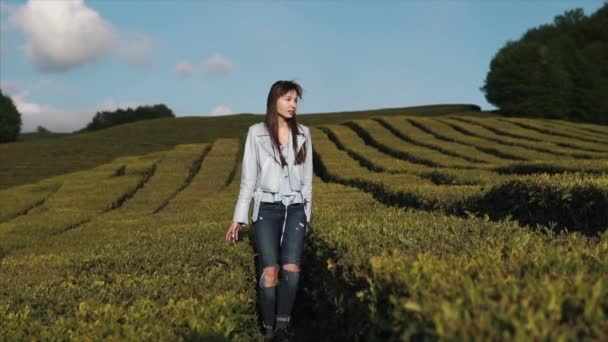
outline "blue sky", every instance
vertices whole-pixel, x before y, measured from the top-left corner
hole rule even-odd
[[[441,103],[475,103],[486,109],[493,109],[480,90],[494,54],[509,40],[518,40],[527,29],[553,21],[554,16],[580,6],[588,16],[603,5],[604,1],[529,0],[509,1],[253,1],[137,0],[48,0],[30,1],[0,0],[0,86],[16,103],[23,116],[23,132],[34,131],[39,124],[53,131],[68,132],[85,126],[97,111],[144,104],[165,103],[179,116],[224,115],[243,112],[264,113],[267,94],[271,84],[280,79],[294,80],[303,86],[304,94],[298,108],[298,114],[411,106]]]

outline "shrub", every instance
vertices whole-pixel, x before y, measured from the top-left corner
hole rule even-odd
[[[0,143],[16,141],[21,129],[22,122],[21,115],[14,104],[11,98],[7,95],[2,94],[2,92],[0,89]]]

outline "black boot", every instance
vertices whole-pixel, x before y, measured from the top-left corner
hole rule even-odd
[[[282,342],[286,342],[293,341],[293,332],[287,327],[280,327],[276,329],[275,329],[274,333],[276,338],[272,341]]]
[[[264,327],[264,336],[263,334],[264,341],[274,341],[275,337],[275,332],[273,329],[273,328]]]

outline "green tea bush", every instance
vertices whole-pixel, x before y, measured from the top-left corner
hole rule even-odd
[[[460,218],[435,212],[425,212],[387,207],[374,201],[370,195],[340,185],[316,181],[316,191],[320,192],[315,209],[316,221],[309,242],[313,247],[303,268],[309,272],[304,293],[306,305],[302,310],[301,320],[310,312],[327,319],[301,322],[301,330],[317,328],[329,339],[370,340],[452,339],[463,340],[514,340],[605,339],[608,314],[604,304],[608,302],[608,233],[591,239],[577,233],[557,235],[545,227],[537,229],[524,229],[511,219],[491,221],[487,218]]]
[[[252,340],[261,338],[255,306],[256,279],[250,238],[246,230],[241,233],[241,243],[227,245],[222,238],[230,221],[235,197],[238,192],[238,182],[223,183],[221,190],[217,190],[218,179],[226,179],[223,170],[237,170],[236,159],[234,140],[215,143],[203,161],[203,165],[187,186],[174,197],[171,205],[183,204],[180,212],[162,210],[154,214],[150,211],[171,191],[163,191],[162,195],[150,190],[135,194],[132,205],[125,205],[99,216],[75,230],[55,235],[55,249],[35,249],[14,251],[4,256],[0,270],[0,340],[55,339],[168,340]],[[167,164],[161,168],[162,161],[171,162],[171,156],[164,156],[156,171],[145,186],[180,188],[181,184],[164,172],[179,172],[181,180],[189,176],[187,162],[172,170]],[[123,178],[144,166],[137,159],[123,160],[126,174],[116,178]],[[201,180],[198,187],[192,189],[203,169],[216,183]],[[183,146],[174,153],[203,152],[203,146],[195,146],[191,149]],[[200,194],[197,201],[180,201],[187,188],[193,195]],[[75,177],[65,177],[66,184],[75,184]],[[204,183],[216,189],[214,194],[203,188]],[[194,155],[185,153],[184,158],[191,161]],[[89,190],[97,186],[96,182],[89,182]],[[156,197],[145,201],[137,196]],[[211,162],[225,164],[204,166]],[[148,210],[141,210],[146,202]]]
[[[472,164],[479,163],[502,164],[511,161],[494,154],[485,152],[481,150],[474,145],[460,143],[451,137],[443,135],[441,130],[433,130],[429,127],[422,125],[415,121],[410,120],[410,117],[381,117],[375,119],[377,121],[396,135],[404,138],[413,140],[420,144],[425,144],[446,154],[456,156],[471,161]],[[437,122],[437,120],[432,120],[432,122]]]
[[[505,139],[497,139],[494,133],[476,125],[464,126],[468,124],[461,122],[449,122],[445,119],[429,120],[425,120],[411,119],[411,122],[441,135],[446,139],[451,139],[454,141],[469,145],[512,162],[531,160],[552,160],[556,158],[555,154],[533,149],[528,146],[523,147],[511,144],[512,145],[505,144]]]
[[[364,140],[366,144],[373,146],[381,151],[394,157],[429,166],[440,167],[467,168],[477,168],[468,161],[461,158],[450,156],[429,147],[418,144],[411,140],[407,141],[401,139],[394,135],[387,129],[374,120],[369,119],[349,121],[344,124],[352,128]]]
[[[535,175],[528,175],[497,185],[473,201],[472,209],[488,215],[494,219],[509,216],[513,217],[523,224],[532,224],[552,225],[556,229],[578,230],[590,236],[608,229],[608,174],[601,176],[577,172],[552,175],[545,174]]]
[[[472,117],[460,116],[450,116],[451,122],[462,122],[472,126],[464,126],[468,129],[474,129],[473,127],[478,126],[476,133],[498,139],[505,143],[529,148],[537,151],[549,153],[562,156],[569,158],[585,159],[598,158],[606,158],[607,154],[603,152],[596,152],[588,151],[577,148],[568,147],[559,143],[548,141],[546,136],[535,131],[524,128],[507,119],[487,118],[487,120]],[[544,127],[546,120],[535,120],[534,122]],[[580,139],[583,137],[579,137],[575,139]],[[566,131],[562,129],[561,132]]]
[[[62,183],[54,178],[43,180],[37,183],[18,186],[6,189],[0,191],[0,222],[11,220],[18,216],[26,214],[31,210],[36,207],[43,204],[47,198],[57,191]]]
[[[427,210],[439,210],[446,213],[466,216],[471,214],[488,215],[495,220],[505,217],[511,216],[523,225],[541,224],[545,225],[554,224],[556,229],[567,227],[572,230],[578,230],[590,234],[603,231],[608,227],[608,211],[602,210],[607,207],[608,186],[605,176],[579,173],[574,175],[566,174],[550,175],[546,174],[511,177],[493,177],[483,185],[450,185],[437,185],[437,183],[454,181],[456,174],[469,172],[472,170],[453,170],[452,173],[440,171],[435,175],[439,180],[429,177],[433,182],[425,182],[423,178],[409,174],[392,174],[370,171],[362,167],[345,152],[341,150],[319,129],[313,128],[316,139],[315,150],[318,173],[324,180],[354,186],[364,191],[372,193],[375,198],[385,204],[401,207],[409,207]]]

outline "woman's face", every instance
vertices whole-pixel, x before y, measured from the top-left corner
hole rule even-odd
[[[283,119],[287,120],[293,117],[296,113],[298,101],[296,90],[292,90],[280,97],[277,102],[277,109],[278,113]]]

